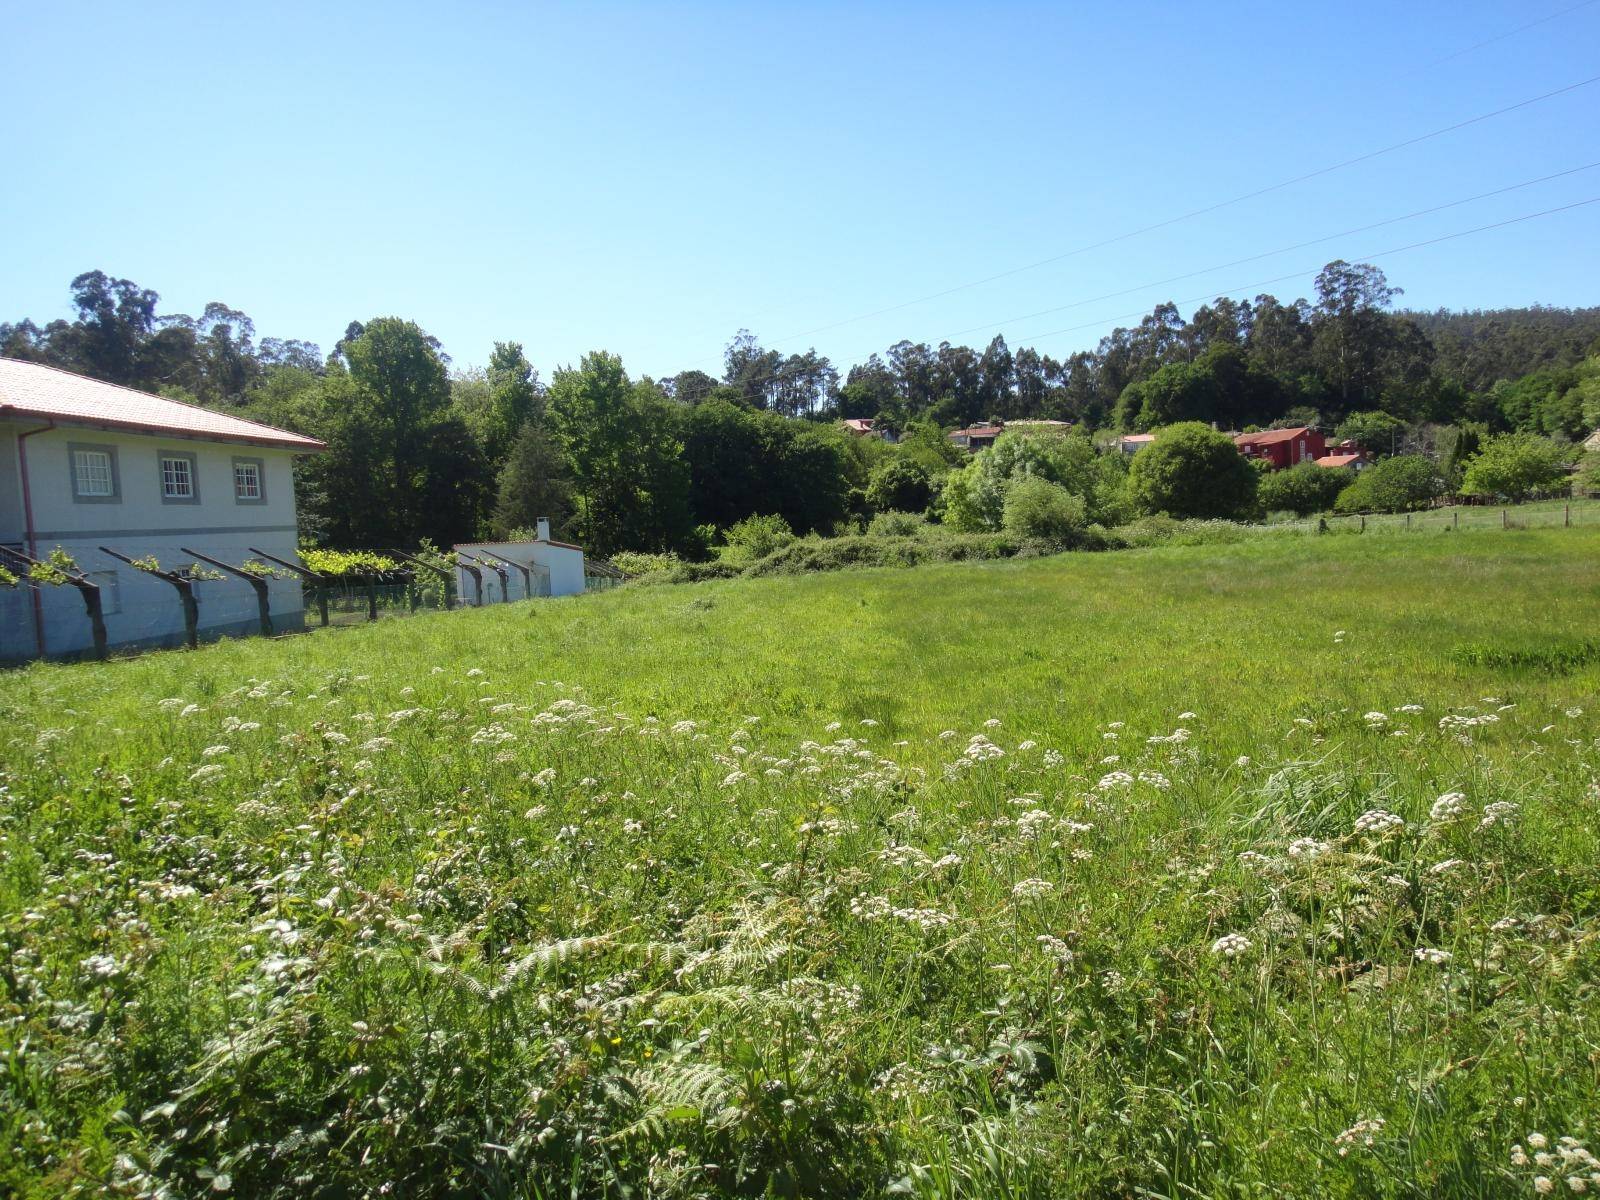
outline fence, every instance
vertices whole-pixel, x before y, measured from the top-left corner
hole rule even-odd
[[[315,627],[336,627],[436,611],[520,601],[552,594],[549,568],[476,548],[426,560],[401,551],[383,550],[343,556],[379,564],[385,569],[325,573],[254,547],[209,551],[183,545],[181,554],[194,561],[176,569],[163,569],[153,556],[138,558],[114,546],[97,546],[81,568],[72,558],[38,561],[16,546],[0,544],[0,566],[16,583],[0,587],[0,663],[38,658],[106,657],[112,649],[137,650],[257,633],[268,636]],[[627,577],[605,560],[584,560],[581,590],[615,587]]]
[[[1404,513],[1329,515],[1282,522],[1269,528],[1298,528],[1312,531],[1336,533],[1394,531],[1445,531],[1600,526],[1600,501],[1574,500],[1569,502],[1537,502],[1516,506],[1455,506]]]

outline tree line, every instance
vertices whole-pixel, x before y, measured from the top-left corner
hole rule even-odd
[[[160,313],[157,292],[95,270],[71,281],[74,319],[0,324],[0,352],[248,416],[325,439],[330,449],[296,469],[307,537],[326,546],[399,546],[507,535],[549,515],[558,530],[603,554],[626,549],[704,552],[728,527],[755,514],[777,514],[796,532],[827,531],[877,511],[917,511],[941,499],[949,473],[966,460],[944,437],[945,429],[990,420],[1057,419],[1087,431],[1143,431],[1189,422],[1235,429],[1315,423],[1385,453],[1464,457],[1492,434],[1514,432],[1573,442],[1600,422],[1600,308],[1418,313],[1394,310],[1399,293],[1375,266],[1337,261],[1318,274],[1314,299],[1220,298],[1184,318],[1172,303],[1158,305],[1135,326],[1116,328],[1091,349],[1059,359],[994,338],[984,348],[902,341],[842,373],[815,350],[782,355],[743,329],[727,345],[721,378],[693,369],[663,379],[631,378],[615,355],[597,351],[543,381],[519,342],[496,342],[484,368],[455,369],[441,345],[413,322],[390,316],[351,324],[328,355],[311,342],[258,336],[248,315],[219,302],[195,316]],[[869,416],[902,436],[895,447],[843,433],[837,420]],[[957,505],[1001,503],[975,475],[949,490]]]

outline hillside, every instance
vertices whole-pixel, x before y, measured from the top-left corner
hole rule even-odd
[[[1600,529],[1317,538],[650,587],[79,666],[36,665],[0,678],[0,1192],[32,1198],[67,1194],[172,1195],[873,1195],[1531,1195],[1536,1174],[1589,1178],[1600,1031]],[[1541,1167],[1533,1131],[1560,1150],[1563,1171]]]

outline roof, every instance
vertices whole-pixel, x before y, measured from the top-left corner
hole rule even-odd
[[[1317,466],[1329,468],[1341,468],[1351,466],[1364,461],[1365,456],[1360,453],[1345,453],[1329,455],[1313,460]]]
[[[1600,450],[1600,429],[1597,429],[1580,444],[1586,449]]]
[[[991,438],[997,437],[1004,431],[1002,426],[996,425],[976,425],[954,431],[948,436],[955,437],[982,438],[986,437]]]
[[[1134,434],[1124,435],[1118,438],[1119,443],[1143,443],[1154,442],[1156,435],[1153,433],[1144,433],[1142,434]]]
[[[1007,427],[1012,428],[1071,428],[1072,422],[1041,418],[1039,419],[1019,419],[1008,422]]]
[[[167,434],[252,445],[276,447],[308,453],[324,450],[322,441],[208,409],[97,380],[43,364],[0,358],[0,418],[32,418],[61,424]]]
[[[1297,438],[1312,433],[1310,427],[1301,426],[1286,429],[1270,430],[1255,433],[1238,435],[1234,440],[1239,447],[1270,445],[1293,441]]]
[[[874,432],[874,418],[854,418],[843,420],[842,424],[851,431],[861,433]]]

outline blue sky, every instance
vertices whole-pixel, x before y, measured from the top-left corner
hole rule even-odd
[[[1600,75],[1600,2],[1357,2],[1334,5],[524,4],[29,5],[11,8],[0,44],[0,93],[10,144],[0,202],[0,321],[67,315],[69,279],[96,267],[160,291],[163,311],[197,311],[217,299],[250,313],[261,335],[307,338],[328,349],[352,318],[408,316],[439,337],[457,365],[484,363],[494,340],[519,339],[544,374],[596,347],[618,352],[634,375],[720,368],[722,346],[741,325],[788,352],[813,345],[842,368],[902,338],[984,344],[993,333],[1062,357],[1160,301],[1212,294],[1291,274],[1265,291],[1308,296],[1317,266],[1600,196],[1600,166],[1431,215],[1219,271],[1209,267],[1600,161],[1600,83],[1141,236],[866,319],[856,318],[1101,241]],[[1600,303],[1600,203],[1377,260],[1415,308]]]

